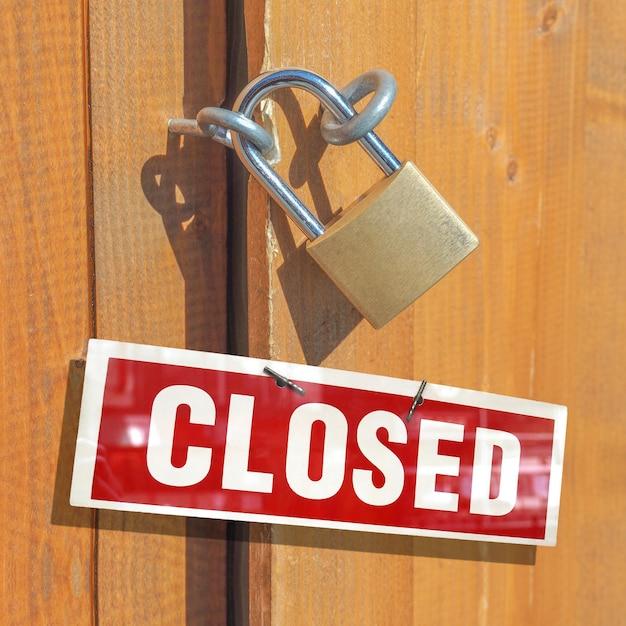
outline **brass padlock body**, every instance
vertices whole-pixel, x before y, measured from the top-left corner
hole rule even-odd
[[[380,328],[407,307],[448,273],[478,246],[478,239],[417,168],[410,162],[405,162],[396,172],[376,184],[365,194],[337,216],[322,235],[307,243],[307,251],[360,312],[376,329]]]

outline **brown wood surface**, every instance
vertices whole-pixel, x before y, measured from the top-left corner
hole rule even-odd
[[[617,624],[626,612],[621,586],[626,541],[623,448],[625,418],[619,377],[626,364],[624,219],[626,122],[626,8],[599,0],[520,3],[363,2],[357,5],[319,3],[245,2],[249,73],[286,65],[305,65],[341,85],[367,69],[384,66],[396,75],[400,95],[379,133],[402,158],[412,158],[481,238],[482,248],[391,325],[377,332],[368,327],[303,252],[301,234],[272,206],[254,183],[250,184],[248,220],[249,354],[420,379],[568,404],[570,412],[558,547],[537,549],[264,526],[251,527],[249,600],[252,624]],[[0,622],[13,624],[224,623],[227,611],[225,525],[172,518],[90,512],[67,506],[81,382],[81,358],[89,336],[225,351],[224,149],[198,140],[168,140],[164,127],[170,115],[194,115],[201,106],[221,103],[225,79],[224,10],[222,4],[185,0],[144,5],[94,0],[88,4],[47,0],[33,4],[0,0],[1,135],[0,186],[5,201],[0,221],[2,404],[0,434]],[[328,148],[319,140],[316,102],[284,92],[274,111],[284,159],[279,169],[324,219],[368,188],[380,174],[358,148]]]
[[[224,148],[206,139],[168,137],[167,120],[171,117],[194,116],[204,106],[220,104],[224,96],[226,64],[225,3],[193,0],[130,5],[124,1],[95,0],[89,4],[91,117],[93,156],[97,335],[102,338],[205,350],[226,351],[226,168]],[[104,512],[98,514],[97,551],[97,613],[102,623],[137,624],[225,624],[227,604],[226,526],[225,522],[187,521],[183,518]]]
[[[301,66],[317,71],[340,86],[367,70],[383,66],[395,75],[399,88],[397,101],[378,131],[400,158],[412,159],[481,239],[481,248],[397,319],[380,331],[371,330],[304,252],[302,235],[252,182],[248,204],[249,338],[252,355],[437,382],[569,405],[569,417],[558,547],[537,549],[481,543],[391,537],[271,526],[271,547],[261,531],[251,547],[251,624],[617,624],[626,613],[623,593],[626,500],[623,454],[625,417],[620,375],[626,364],[624,334],[626,269],[624,199],[626,192],[626,76],[626,8],[598,0],[541,3],[489,2],[458,3],[367,0],[351,7],[327,2],[294,5],[283,0],[248,0],[246,7],[250,75],[280,66]],[[279,170],[324,221],[368,188],[381,175],[357,147],[328,148],[319,137],[318,105],[311,96],[285,91],[278,94],[273,115],[283,152]]]
[[[2,195],[0,226],[0,624],[88,624],[92,622],[93,514],[89,511],[69,507],[69,484],[75,438],[76,411],[80,401],[81,367],[70,361],[81,356],[91,329],[91,282],[88,247],[87,174],[84,102],[83,4],[75,1],[30,3],[2,0],[0,7],[3,16],[0,31],[0,137],[0,191]]]

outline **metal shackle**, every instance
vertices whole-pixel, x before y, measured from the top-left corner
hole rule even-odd
[[[323,113],[320,126],[321,133],[326,142],[333,145],[346,145],[360,139],[379,124],[391,108],[396,95],[396,82],[392,74],[384,70],[377,69],[369,71],[357,77],[341,89],[341,93],[353,106],[370,93],[374,93],[373,97],[359,113],[347,121],[338,122],[327,108]]]
[[[295,68],[288,68],[271,71],[261,75],[249,83],[238,96],[233,109],[251,119],[256,106],[273,91],[283,88],[298,87],[314,95],[340,122],[355,117],[356,113],[348,100],[331,84],[320,76],[311,71]],[[255,145],[235,131],[233,135],[233,145],[239,157],[250,172],[294,220],[309,239],[313,240],[325,232],[325,227],[310,211],[287,184],[272,168]],[[373,131],[368,131],[358,142],[387,176],[400,168],[401,163]]]

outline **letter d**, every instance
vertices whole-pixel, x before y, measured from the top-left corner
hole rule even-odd
[[[521,452],[521,446],[519,440],[513,434],[502,431],[478,427],[476,431],[474,460],[470,504],[470,513],[475,514],[494,516],[502,516],[511,512],[516,504]],[[493,451],[496,446],[502,449],[502,463],[500,477],[499,494],[494,498],[490,498],[491,477],[493,472]]]

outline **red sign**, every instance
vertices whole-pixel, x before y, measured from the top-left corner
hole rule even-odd
[[[565,436],[566,407],[431,384],[424,387],[423,402],[408,419],[420,382],[232,356],[94,340],[90,341],[71,493],[72,505],[132,511],[405,534],[543,545],[555,545]],[[268,366],[303,389],[303,394],[283,385],[263,370]]]

